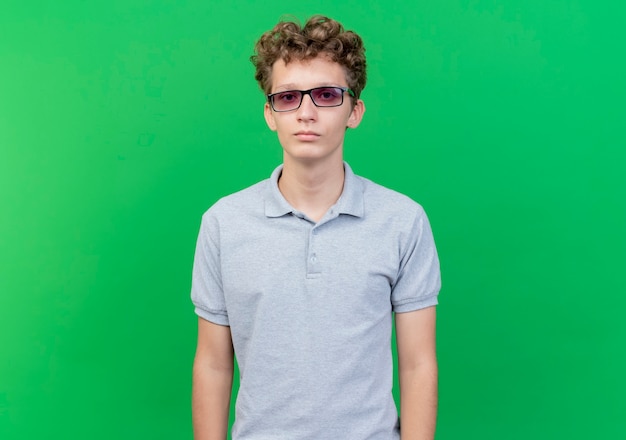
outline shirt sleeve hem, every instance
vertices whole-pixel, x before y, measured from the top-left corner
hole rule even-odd
[[[211,311],[206,310],[196,306],[195,309],[195,313],[200,317],[212,323],[224,326],[229,326],[229,320],[227,315],[225,312]]]
[[[438,303],[438,296],[437,294],[423,299],[408,300],[398,304],[393,304],[393,311],[396,313],[401,313],[414,311],[437,305]]]

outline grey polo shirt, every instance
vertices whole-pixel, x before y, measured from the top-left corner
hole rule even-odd
[[[436,305],[440,284],[439,262],[429,223],[422,207],[407,197],[358,176],[345,163],[345,180],[342,195],[319,222],[315,223],[289,205],[276,185],[283,167],[277,167],[270,178],[220,200],[203,215],[193,267],[192,298],[198,316],[217,324],[230,326],[235,352],[240,370],[240,386],[237,398],[233,440],[242,440],[399,439],[398,417],[392,394],[392,353],[391,348],[392,312],[406,312]]]

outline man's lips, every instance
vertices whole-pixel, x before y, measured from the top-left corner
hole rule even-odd
[[[300,140],[305,141],[310,141],[318,139],[320,135],[314,132],[310,131],[300,131],[296,133],[295,132],[295,136]]]

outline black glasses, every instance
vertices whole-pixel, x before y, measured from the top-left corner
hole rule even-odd
[[[268,100],[273,110],[277,112],[283,112],[295,110],[299,108],[302,102],[304,95],[309,95],[315,106],[320,107],[336,107],[342,105],[344,93],[348,92],[351,97],[355,97],[355,93],[350,89],[346,87],[319,87],[306,90],[295,90],[283,91],[267,95]]]

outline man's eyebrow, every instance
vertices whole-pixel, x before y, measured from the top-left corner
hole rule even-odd
[[[296,90],[297,88],[298,87],[294,84],[291,83],[287,84],[283,84],[276,87],[276,90],[285,91],[292,90]]]
[[[276,86],[276,92],[296,90],[309,90],[307,89],[300,89],[296,84],[290,83],[288,84],[283,84]],[[334,83],[322,82],[317,84],[309,88],[328,87],[345,87],[336,84]]]

